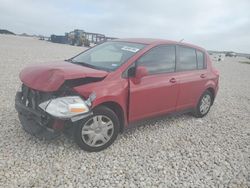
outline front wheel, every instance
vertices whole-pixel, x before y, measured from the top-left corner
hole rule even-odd
[[[207,90],[207,91],[204,92],[199,101],[194,113],[194,116],[200,118],[205,116],[209,111],[212,104],[212,100],[213,100],[211,92]]]
[[[108,147],[114,142],[118,135],[120,126],[119,124],[119,120],[116,114],[110,109],[106,107],[102,106],[101,106],[94,109],[93,114],[94,115],[90,116],[85,119],[78,121],[76,127],[75,126],[74,137],[76,142],[83,150],[91,152],[95,152],[100,151],[107,148]]]

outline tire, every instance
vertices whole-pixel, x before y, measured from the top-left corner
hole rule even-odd
[[[81,149],[82,149],[89,152],[97,152],[105,149],[111,145],[114,142],[118,135],[120,128],[119,120],[116,114],[110,109],[104,106],[98,106],[100,107],[96,107],[93,111],[93,115],[90,116],[82,120],[80,120],[76,123],[74,131],[74,137],[75,141]]]
[[[213,96],[211,92],[207,90],[202,94],[202,96],[200,98],[195,110],[194,111],[193,115],[198,118],[201,118],[205,116],[209,111],[213,102]],[[207,105],[204,104],[207,102]],[[209,100],[209,105],[208,103]],[[201,106],[204,105],[203,107]]]

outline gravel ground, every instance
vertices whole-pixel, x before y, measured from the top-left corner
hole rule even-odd
[[[181,115],[173,117],[166,117],[141,123],[144,125],[130,130],[119,136],[116,142],[110,148],[98,153],[88,153],[81,150],[75,145],[73,141],[63,136],[51,142],[39,140],[27,134],[21,127],[14,106],[14,95],[20,84],[18,77],[20,70],[27,65],[68,58],[84,49],[67,45],[55,44],[30,38],[0,35],[0,94],[1,98],[0,109],[0,187],[53,187],[57,186],[66,187],[250,187],[250,69],[250,65],[237,62],[238,58],[227,58],[224,62],[214,63],[221,73],[220,88],[217,98],[209,114],[200,120],[188,115]]]

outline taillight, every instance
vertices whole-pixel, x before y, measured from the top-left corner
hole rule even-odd
[[[216,78],[214,79],[216,83],[216,88],[218,86],[219,78],[219,72],[216,68],[212,67],[212,71],[216,76]]]

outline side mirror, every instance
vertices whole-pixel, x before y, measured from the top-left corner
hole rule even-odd
[[[148,71],[147,71],[146,67],[142,66],[138,66],[136,69],[135,76],[137,80],[141,80],[141,78],[148,75]]]

